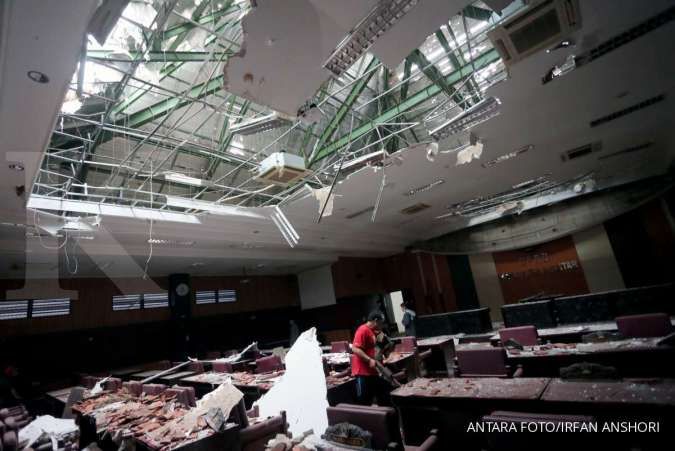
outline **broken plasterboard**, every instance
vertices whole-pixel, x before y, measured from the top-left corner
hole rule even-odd
[[[465,7],[471,3],[469,0],[425,0],[419,2],[402,17],[387,31],[379,37],[369,49],[388,69],[393,70],[415,49],[419,47],[429,35],[433,34],[442,25],[447,24],[450,18],[459,13]]]
[[[301,106],[315,94],[330,73],[322,66],[326,59],[354,25],[370,11],[376,2],[372,0],[340,0],[339,4],[333,0],[287,0],[282,2],[271,0],[257,0],[256,5],[242,20],[243,42],[238,55],[229,58],[224,68],[224,88],[231,93],[290,116],[297,116]]]
[[[286,371],[279,382],[274,385],[267,393],[256,402],[261,417],[276,416],[282,411],[286,412],[289,429],[292,435],[299,435],[309,430],[320,436],[325,430],[328,425],[326,410],[328,406],[326,382],[323,367],[322,352],[316,337],[316,329],[312,328],[302,333],[288,352],[285,359]]]

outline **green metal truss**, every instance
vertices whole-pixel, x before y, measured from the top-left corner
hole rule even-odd
[[[376,58],[372,58],[364,71],[366,75],[362,77],[353,85],[351,90],[319,137],[315,148],[321,148],[330,139],[342,123],[344,119],[376,71],[371,70],[380,63]]]
[[[433,64],[427,58],[419,49],[414,49],[408,58],[419,67],[420,70],[435,84],[445,93],[452,98],[455,103],[462,106],[464,102],[463,96],[451,85],[447,83],[441,71]]]
[[[432,84],[415,93],[378,116],[354,129],[351,133],[351,140],[356,140],[373,131],[380,123],[391,122],[406,112],[418,106],[442,92],[441,88],[436,84]],[[472,63],[461,66],[444,78],[447,85],[453,85],[463,79],[471,75],[474,69],[479,69],[499,60],[499,55],[496,50],[490,49],[477,57]],[[319,150],[310,162],[310,166],[334,153],[347,144],[350,139],[350,135],[345,135]]]
[[[206,57],[209,56],[209,52],[163,51],[152,51],[145,54],[144,63],[171,62],[198,62],[211,61],[209,62],[219,61],[226,56],[231,56],[234,52],[214,52],[207,61]],[[87,59],[115,62],[127,62],[129,61],[115,56],[115,51],[109,50],[87,50]],[[129,51],[131,58],[136,59],[143,56],[143,52]]]

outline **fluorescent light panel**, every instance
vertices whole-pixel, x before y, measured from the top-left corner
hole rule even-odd
[[[230,127],[230,131],[232,134],[247,135],[251,135],[286,126],[290,125],[291,121],[280,116],[277,112],[268,115],[253,119],[236,124],[234,124]]]
[[[87,201],[71,200],[32,194],[29,199],[26,208],[28,209],[65,211],[81,213],[97,214],[103,216],[109,216],[124,217],[136,219],[149,219],[157,221],[177,222],[182,223],[200,224],[201,222],[197,216],[189,214],[152,209],[119,205],[113,205]]]
[[[448,137],[465,131],[500,114],[499,108],[500,100],[494,97],[488,97],[467,110],[462,112],[453,118],[430,131],[429,133],[434,139],[438,141]]]

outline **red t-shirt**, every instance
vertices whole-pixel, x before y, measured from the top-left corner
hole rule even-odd
[[[374,358],[376,351],[376,337],[372,329],[365,324],[362,324],[357,330],[354,337],[352,345],[358,347],[364,351],[369,357]],[[353,354],[351,360],[352,376],[376,376],[377,372],[376,369],[370,367],[368,362],[355,354]]]

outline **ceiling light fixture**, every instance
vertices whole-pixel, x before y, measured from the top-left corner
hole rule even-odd
[[[169,245],[191,247],[195,245],[195,241],[183,241],[168,239],[161,239],[153,238],[147,240],[147,244]]]
[[[495,97],[488,97],[467,110],[462,112],[451,119],[430,131],[429,133],[437,142],[452,135],[463,132],[500,114],[499,106],[502,104],[499,99]]]
[[[435,187],[444,183],[445,183],[445,179],[438,179],[434,181],[425,185],[420,186],[412,189],[403,194],[407,196],[410,197],[415,195],[429,190]]]
[[[388,30],[412,8],[417,4],[420,0],[385,0],[378,3],[354,28],[338,45],[323,66],[338,77],[348,70],[355,61],[383,34]]]
[[[184,198],[173,196],[166,196],[166,206],[198,210],[204,211],[215,215],[228,216],[238,216],[262,219],[265,217],[260,214],[252,212],[245,207],[238,207],[234,206],[217,204],[212,202],[196,200],[197,199]]]
[[[500,156],[492,160],[486,162],[481,165],[486,168],[503,162],[518,156],[530,150],[535,146],[532,145],[527,145],[517,150]]]
[[[49,82],[49,77],[47,76],[43,73],[38,71],[32,70],[27,72],[27,76],[33,81],[37,83],[45,84]]]
[[[189,176],[185,174],[170,171],[164,173],[165,180],[177,183],[182,184],[198,187],[206,187],[213,186],[213,183],[209,181]]]
[[[230,133],[247,136],[290,125],[292,121],[275,112],[271,114],[232,125],[230,128]]]

